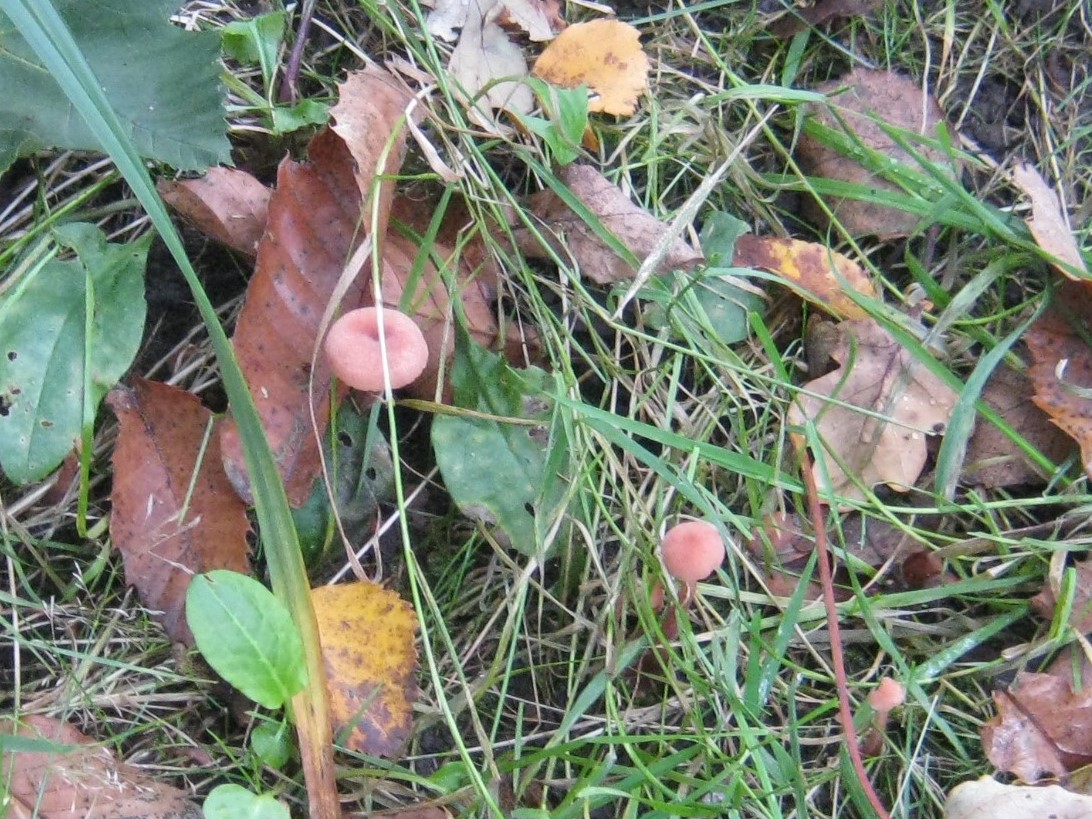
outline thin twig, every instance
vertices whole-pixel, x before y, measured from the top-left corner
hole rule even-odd
[[[879,819],[890,819],[890,815],[879,798],[864,767],[849,701],[849,694],[840,634],[839,617],[834,597],[833,580],[830,555],[827,543],[824,517],[810,459],[802,436],[794,434],[792,440],[797,453],[805,488],[809,515],[813,521],[821,584],[830,640],[831,659],[839,702],[839,711],[845,732],[847,750],[861,786]]]
[[[291,54],[285,70],[279,96],[282,103],[296,103],[298,96],[297,84],[302,62],[302,54],[309,34],[309,30],[314,10],[315,0],[304,0],[300,15],[300,20],[297,33]]]

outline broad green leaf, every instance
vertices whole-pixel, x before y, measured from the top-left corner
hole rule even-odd
[[[447,490],[466,515],[498,525],[509,537],[512,547],[526,555],[538,555],[564,495],[570,459],[561,413],[549,400],[547,392],[559,389],[551,376],[536,367],[518,371],[508,366],[504,359],[476,345],[459,330],[457,352],[452,374],[456,405],[505,420],[459,415],[438,416],[432,424],[432,443]]]
[[[250,747],[252,752],[264,765],[276,769],[280,769],[284,767],[292,756],[292,731],[287,723],[262,722],[254,727],[250,735]]]
[[[218,786],[211,791],[202,808],[205,819],[290,819],[290,813],[287,807],[281,803],[271,794],[254,794],[240,785],[224,784]]]
[[[187,593],[186,608],[187,618],[197,646],[208,663],[228,682],[252,700],[267,708],[278,708],[307,685],[302,642],[286,607],[261,583],[245,575],[225,570],[216,570],[193,578]]]
[[[72,449],[84,422],[85,361],[89,362],[89,419],[103,397],[129,367],[139,348],[146,312],[143,288],[143,275],[150,238],[131,244],[108,244],[103,233],[91,224],[71,223],[54,230],[57,242],[76,251],[76,260],[49,260],[29,272],[0,298],[0,465],[10,479],[20,484],[39,479],[56,467]],[[86,314],[89,303],[93,312],[89,323]]]
[[[287,12],[278,11],[260,15],[248,20],[233,21],[224,26],[221,32],[223,51],[243,64],[256,64],[260,66],[266,89],[271,84],[277,64],[277,55],[283,39]]]
[[[179,5],[177,0],[53,0],[56,6],[141,155],[182,169],[198,170],[220,162],[231,162],[220,82],[219,39],[215,32],[186,32],[168,21]],[[5,14],[0,12],[0,165],[0,174],[19,156],[50,147],[102,151],[103,146]]]

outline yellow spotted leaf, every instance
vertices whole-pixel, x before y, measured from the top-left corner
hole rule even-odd
[[[311,590],[324,658],[334,731],[340,744],[354,751],[375,755],[392,756],[401,751],[410,731],[416,688],[414,678],[417,665],[415,642],[417,623],[413,609],[395,593],[377,584],[365,581],[321,587]]]
[[[616,20],[596,20],[571,25],[563,31],[545,49],[534,65],[533,74],[554,85],[570,88],[587,85],[593,93],[589,106],[590,111],[625,116],[634,114],[639,95],[648,90],[649,61],[639,44],[639,31],[629,24]]]
[[[842,319],[851,320],[867,318],[868,314],[847,294],[849,290],[871,299],[878,299],[879,295],[866,271],[854,261],[820,244],[778,237],[762,237],[746,234],[739,237],[735,246],[733,265],[766,270],[775,274],[805,299]]]

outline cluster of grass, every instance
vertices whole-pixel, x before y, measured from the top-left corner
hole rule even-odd
[[[540,333],[544,366],[558,373],[574,409],[569,444],[577,464],[568,516],[546,536],[547,560],[523,558],[448,507],[409,413],[399,415],[407,482],[426,485],[409,510],[398,559],[385,569],[416,604],[422,623],[420,694],[414,734],[404,759],[343,758],[341,789],[365,815],[428,799],[460,816],[870,816],[844,759],[825,617],[817,603],[768,595],[763,568],[742,544],[772,511],[805,509],[783,418],[804,375],[801,304],[777,293],[748,341],[727,348],[684,324],[662,329],[648,322],[640,300],[616,319],[616,293],[588,286],[567,264],[530,266],[509,251],[504,237],[481,233],[506,270],[503,307]],[[724,175],[696,212],[731,212],[758,232],[818,239],[867,263],[895,306],[916,286],[943,306],[976,283],[982,270],[1001,270],[948,326],[949,367],[957,380],[1035,311],[1053,274],[1022,247],[960,225],[980,223],[974,202],[1005,209],[1015,200],[996,167],[1016,155],[1039,166],[1078,216],[1092,209],[1092,79],[1084,74],[1092,32],[1086,4],[1072,0],[1045,17],[1030,3],[886,2],[876,12],[781,42],[767,33],[768,14],[750,2],[707,2],[618,9],[639,28],[652,63],[651,92],[632,119],[597,118],[597,165],[651,212],[669,219],[717,169]],[[988,490],[963,486],[951,501],[934,492],[928,477],[909,495],[880,492],[855,510],[866,522],[894,525],[909,542],[942,555],[956,582],[932,589],[900,591],[859,561],[834,512],[826,522],[856,595],[842,605],[847,671],[855,704],[887,673],[908,684],[911,701],[895,715],[882,756],[868,763],[877,790],[895,816],[934,817],[953,784],[989,772],[978,735],[994,688],[1073,641],[1073,631],[1033,620],[1026,607],[1060,553],[1085,549],[1089,494],[1077,463],[1066,463],[1046,487]],[[99,433],[89,537],[74,536],[74,499],[61,482],[3,493],[3,505],[3,705],[71,718],[130,760],[200,788],[231,780],[302,799],[299,783],[254,762],[228,695],[171,648],[126,587],[103,525],[110,423]],[[963,135],[965,198],[948,197],[932,225],[903,243],[852,243],[834,229],[819,236],[796,215],[807,187],[792,158],[798,120],[793,91],[838,76],[855,64],[899,70],[926,83]],[[456,187],[481,225],[495,225],[552,171],[531,138],[491,136],[472,126],[444,70],[449,47],[427,38],[416,2],[318,3],[318,25],[301,77],[304,94],[331,96],[340,71],[399,56],[436,78],[425,132],[441,154],[466,171]],[[26,164],[14,206],[0,211],[0,262],[12,259],[29,238],[71,215],[101,220],[123,237],[145,227],[107,165],[66,154]],[[650,656],[645,649],[662,636],[647,593],[661,572],[654,550],[666,526],[685,515],[715,516],[737,535],[723,570],[708,582],[669,650]],[[230,18],[233,8],[202,2],[190,10],[206,25]],[[429,166],[411,150],[404,183],[421,185]],[[202,366],[181,366],[174,379],[188,387],[208,383]],[[260,145],[249,123],[240,123],[239,140]],[[591,10],[569,3],[569,20],[592,16]],[[766,467],[738,470],[738,453]],[[1077,222],[1087,245],[1091,219]]]

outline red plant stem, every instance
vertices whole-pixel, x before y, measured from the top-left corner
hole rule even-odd
[[[295,103],[298,97],[297,84],[302,62],[302,55],[308,36],[314,10],[315,0],[304,0],[302,8],[296,38],[284,74],[279,96],[280,102],[285,103]]]
[[[861,786],[879,819],[890,819],[890,815],[876,793],[864,766],[852,715],[840,635],[839,617],[834,597],[833,580],[830,555],[827,543],[824,516],[812,467],[802,436],[794,434],[792,438],[799,459],[808,507],[808,512],[813,521],[821,584],[830,640],[831,656],[839,702],[839,710],[846,736],[847,750]]]

